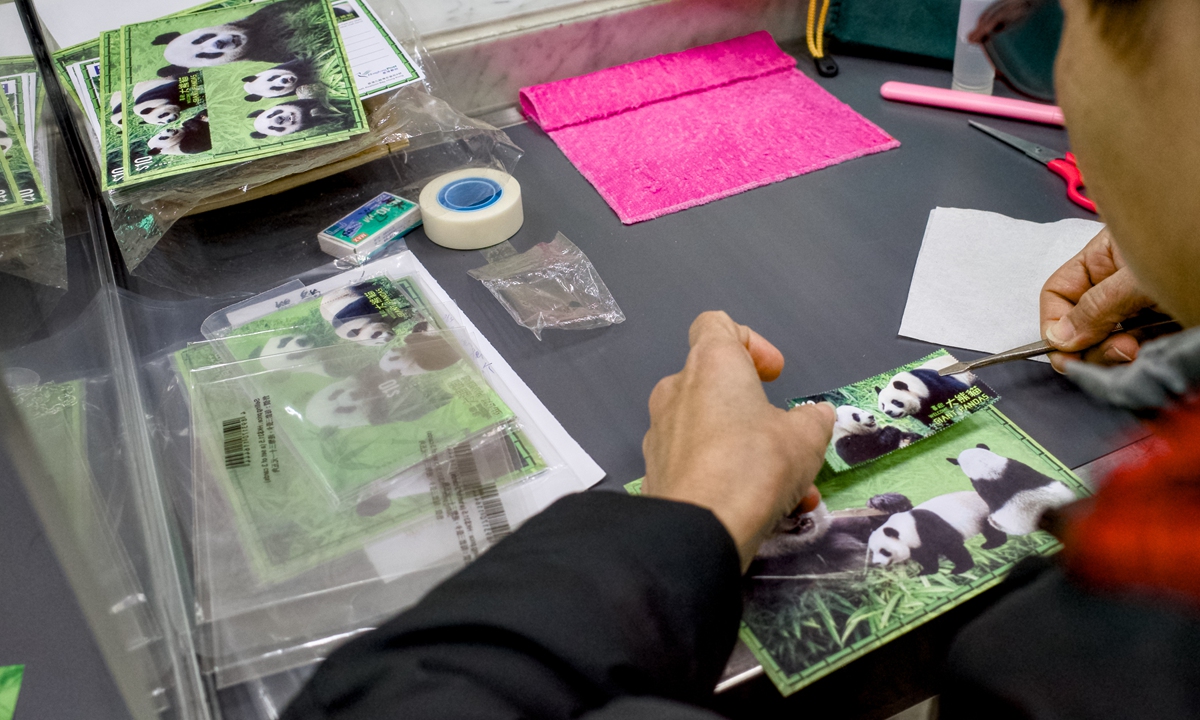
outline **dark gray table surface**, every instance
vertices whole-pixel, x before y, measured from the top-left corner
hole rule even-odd
[[[516,325],[467,270],[483,263],[480,254],[442,250],[417,233],[408,244],[555,415],[608,473],[607,485],[616,486],[642,475],[641,439],[648,426],[646,400],[657,380],[680,369],[687,353],[687,328],[698,312],[720,308],[778,345],[788,361],[781,377],[766,388],[773,403],[834,388],[916,359],[937,347],[897,336],[915,262],[930,210],[937,206],[982,209],[1042,223],[1069,217],[1096,217],[1067,201],[1062,181],[1036,162],[967,126],[967,114],[892,103],[879,98],[879,84],[889,79],[948,86],[948,72],[855,58],[839,58],[842,74],[821,84],[902,142],[901,147],[646,222],[625,226],[544,133],[528,124],[508,129],[511,136],[527,153],[515,171],[525,199],[526,224],[512,241],[520,251],[561,231],[587,253],[627,316],[624,324],[593,332],[546,331],[541,342]],[[1044,364],[1026,361],[981,370],[979,375],[1003,396],[999,407],[1069,466],[1082,465],[1128,442],[1129,415],[1096,405]],[[1067,147],[1064,130],[989,118],[989,124],[1053,147]]]
[[[509,136],[527,152],[515,171],[525,198],[525,225],[511,241],[521,251],[562,231],[588,254],[628,317],[623,325],[587,332],[546,332],[542,342],[515,324],[467,270],[484,264],[481,253],[444,250],[416,231],[408,245],[565,427],[609,474],[601,486],[612,490],[642,475],[641,439],[648,426],[646,400],[658,379],[679,369],[687,353],[687,326],[700,311],[721,308],[773,341],[788,359],[783,375],[766,389],[773,403],[837,387],[921,357],[934,347],[896,336],[929,211],[936,206],[984,209],[1039,222],[1091,215],[1067,201],[1062,181],[1043,167],[967,126],[968,114],[890,103],[878,97],[879,85],[891,79],[948,87],[948,71],[840,56],[841,75],[818,82],[901,141],[899,149],[849,162],[647,222],[625,227],[546,135],[530,125],[509,128]],[[182,221],[148,261],[162,286],[171,272],[195,274],[190,259],[227,255],[239,262],[208,279],[207,296],[257,292],[328,260],[315,245],[320,228],[380,190],[394,189],[395,172],[378,163],[272,198]],[[785,701],[762,678],[722,698],[722,710],[745,718],[812,710],[844,717],[883,717],[936,691],[936,668],[953,631],[998,596],[993,592],[903,637]],[[66,716],[54,708],[71,697],[93,704],[88,717],[113,717],[111,685],[93,646],[79,637],[85,626],[55,569],[44,576],[23,572],[22,592],[7,598],[0,636],[21,628],[22,646],[1,648],[0,662],[46,663],[59,678],[90,678],[95,695],[55,696],[38,668],[17,717]],[[1095,404],[1043,364],[1020,362],[984,370],[979,374],[1004,397],[998,406],[1064,462],[1077,467],[1122,446],[1139,434],[1131,416]],[[24,506],[3,501],[0,543],[18,563],[46,564],[44,542]],[[990,125],[1063,149],[1068,139],[1061,129],[989,118]],[[133,293],[154,297],[155,313],[170,315],[173,292],[135,277],[129,281]],[[150,354],[172,339],[154,336],[153,322],[133,322],[138,353]],[[178,305],[178,316],[198,320],[208,311],[203,300]],[[811,62],[802,59],[799,69],[813,76]]]

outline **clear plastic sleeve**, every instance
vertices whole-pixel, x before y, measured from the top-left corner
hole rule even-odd
[[[540,341],[543,329],[593,329],[624,322],[625,316],[587,256],[561,232],[552,241],[536,245],[526,252],[502,258],[469,272],[471,276],[481,281],[518,324],[531,330]]]
[[[6,194],[15,201],[12,205],[0,202],[0,270],[39,284],[61,289],[67,288],[66,249],[58,197],[57,167],[58,134],[46,96],[45,80],[31,55],[13,53],[28,52],[27,48],[0,47],[0,93],[4,98],[0,114],[0,147],[4,156],[0,173],[0,201]]]
[[[408,251],[308,285],[295,281],[210,315],[202,330],[212,340],[160,355],[146,365],[147,381],[156,385],[160,454],[178,524],[183,529],[194,594],[193,621],[199,665],[219,692],[249,683],[268,687],[279,672],[291,678],[347,640],[378,625],[483,552],[559,496],[591,484],[578,474],[579,461],[570,459],[511,378],[495,369],[497,360]],[[349,502],[331,503],[327,479],[313,470],[321,452],[299,453],[284,423],[274,426],[277,471],[273,471],[262,389],[272,382],[308,388],[342,381],[323,373],[354,374],[379,362],[415,334],[416,342],[440,345],[437,366],[453,359],[449,367],[423,373],[415,357],[396,359],[396,367],[425,377],[439,372],[480,379],[512,416],[464,434],[426,435],[426,446],[413,466],[367,474],[378,477]],[[342,325],[340,335],[331,328],[329,306],[343,307],[367,288],[398,289],[383,306],[396,312],[381,345],[360,344],[346,336],[353,327],[368,328],[371,323]],[[209,373],[213,378],[233,372],[233,397],[252,400],[245,422],[206,410],[213,387],[195,380]],[[272,397],[273,419],[297,419]],[[303,390],[291,409],[307,415]],[[253,352],[271,342],[274,349],[300,352]],[[296,339],[304,336],[313,341],[297,349]]]
[[[128,186],[116,185],[105,193],[117,242],[127,266],[134,271],[173,225],[185,215],[216,210],[300,186],[370,162],[391,159],[396,166],[396,186],[391,188],[415,199],[423,183],[447,170],[465,167],[489,167],[511,173],[521,152],[502,131],[461,114],[440,97],[440,78],[412,22],[399,0],[353,0],[354,10],[365,9],[374,16],[415,67],[415,80],[364,99],[368,131],[339,142]],[[84,113],[76,113],[76,119],[87,125]],[[95,132],[80,133],[92,138]]]

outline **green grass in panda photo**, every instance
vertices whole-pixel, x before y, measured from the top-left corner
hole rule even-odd
[[[120,81],[127,103],[122,164],[127,172],[126,184],[169,177],[200,168],[236,163],[338,141],[367,130],[365,114],[355,88],[340,35],[336,31],[332,10],[326,0],[280,0],[188,14],[122,27]],[[166,60],[164,35],[196,31],[237,23],[264,11],[270,11],[274,24],[270,31],[271,48],[279,60],[243,59],[185,69]],[[306,127],[286,134],[258,132],[252,112],[268,113],[278,106],[299,100],[295,95],[248,102],[244,79],[292,60],[302,60],[312,69],[313,79],[300,103],[305,109]],[[179,78],[195,104],[176,119],[162,126],[137,120],[132,111],[134,86],[160,79],[160,71]],[[151,154],[151,140],[166,133],[207,140],[190,143],[187,153],[168,150]]]
[[[921,575],[922,566],[915,560],[884,566],[870,564],[864,583],[814,583],[799,587],[784,579],[771,584],[758,581],[747,586],[741,636],[781,691],[788,695],[1000,582],[1017,561],[1029,556],[1054,554],[1060,546],[1049,534],[1038,531],[1024,536],[1010,535],[1000,546],[984,549],[984,535],[967,538],[965,544],[974,566],[957,573],[951,560],[941,556],[936,571]],[[983,443],[997,456],[1017,461],[1064,485],[1080,497],[1088,492],[1078,477],[996,409],[990,406],[917,445],[846,472],[834,473],[827,465],[816,480],[829,511],[865,508],[871,498],[884,493],[901,493],[915,505],[946,494],[973,490],[972,482],[961,467],[947,460]]]

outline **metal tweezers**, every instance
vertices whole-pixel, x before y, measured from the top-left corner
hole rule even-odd
[[[969,362],[960,362],[938,370],[940,376],[956,374],[988,366],[1044,355],[1057,351],[1044,340],[1035,342]],[[1161,314],[1153,314],[1144,319],[1135,318],[1123,324],[1119,324],[1114,328],[1114,332],[1156,329],[1160,335],[1182,329],[1175,321],[1163,318]]]

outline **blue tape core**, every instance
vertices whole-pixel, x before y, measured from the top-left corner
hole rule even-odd
[[[500,184],[488,178],[476,177],[470,177],[456,180],[448,184],[440,190],[437,196],[437,200],[440,205],[452,211],[461,212],[469,212],[484,209],[496,203],[501,197],[503,192]]]

